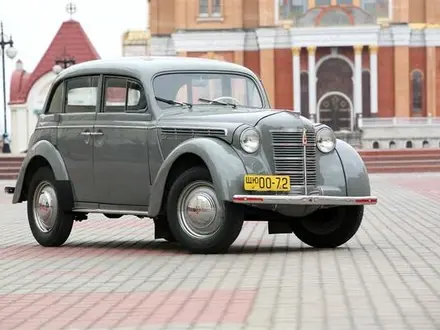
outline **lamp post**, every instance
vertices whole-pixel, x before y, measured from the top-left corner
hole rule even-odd
[[[76,63],[75,59],[72,57],[68,56],[64,49],[64,53],[62,57],[55,60],[55,64],[52,69],[55,74],[59,74],[62,70],[67,68]]]
[[[4,123],[3,145],[2,152],[5,153],[9,153],[11,152],[9,143],[8,139],[7,124],[7,112],[6,91],[6,82],[5,53],[8,58],[13,59],[17,56],[17,50],[13,46],[13,41],[11,35],[6,41],[3,29],[3,22],[0,22],[0,43],[2,62],[2,69],[3,87],[3,91]],[[6,50],[6,46],[10,46],[7,48]]]

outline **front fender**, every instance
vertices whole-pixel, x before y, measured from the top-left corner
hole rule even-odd
[[[28,175],[29,165],[33,163],[36,159],[36,157],[41,157],[45,159],[50,165],[55,177],[56,181],[68,182],[69,178],[68,173],[62,158],[59,152],[51,143],[46,140],[41,140],[33,145],[28,151],[22,163],[18,176],[13,197],[13,204],[22,202],[23,198],[22,194],[23,186]]]
[[[153,184],[151,198],[150,196],[148,216],[153,217],[157,216],[160,210],[164,193],[165,184],[170,170],[175,161],[181,156],[185,154],[193,154],[199,156],[204,162],[209,170],[218,194],[219,198],[224,201],[232,201],[233,195],[242,191],[243,187],[243,177],[246,173],[245,166],[233,148],[223,140],[208,138],[193,138],[184,142],[172,151],[165,160],[160,168]]]
[[[341,161],[345,176],[346,186],[347,192],[347,196],[370,196],[371,190],[369,178],[367,170],[365,164],[363,160],[357,151],[349,144],[344,141],[338,139],[336,145],[336,151]]]

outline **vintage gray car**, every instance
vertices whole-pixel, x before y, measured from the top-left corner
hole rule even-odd
[[[43,246],[60,246],[68,239],[74,221],[86,220],[89,213],[101,213],[110,219],[128,215],[151,218],[155,223],[155,237],[178,242],[192,253],[224,253],[237,238],[245,220],[268,221],[268,234],[293,233],[308,245],[320,248],[334,248],[347,242],[357,231],[363,218],[364,206],[376,204],[378,199],[370,194],[369,176],[362,159],[353,147],[338,138],[328,126],[312,122],[295,111],[271,109],[264,87],[255,74],[245,67],[227,62],[196,58],[161,57],[90,61],[72,66],[57,76],[50,90],[47,100],[32,137],[15,186],[6,188],[7,192],[13,194],[13,203],[27,202],[28,221],[35,239]]]

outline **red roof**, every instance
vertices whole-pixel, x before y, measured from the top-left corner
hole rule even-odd
[[[66,55],[74,58],[76,63],[86,62],[92,60],[99,59],[100,57],[82,27],[80,23],[74,20],[70,20],[62,23],[62,24],[48,48],[33,72],[29,73],[23,70],[21,62],[18,62],[17,68],[12,74],[10,88],[10,100],[9,104],[21,104],[26,103],[29,92],[35,82],[44,75],[52,70],[56,59]]]
[[[117,87],[110,87],[106,89],[106,101],[113,102],[125,102],[126,95],[125,94],[126,91],[125,88]]]

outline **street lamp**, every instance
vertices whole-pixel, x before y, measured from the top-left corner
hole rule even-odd
[[[4,124],[3,144],[2,153],[11,153],[10,147],[8,139],[7,124],[7,113],[6,92],[6,88],[5,57],[5,53],[8,58],[13,59],[17,56],[17,50],[13,46],[13,41],[11,35],[8,41],[6,41],[3,29],[3,22],[0,22],[0,42],[2,62],[2,68],[3,88]],[[6,46],[10,46],[7,48],[6,50]]]
[[[62,70],[67,68],[76,63],[75,59],[73,57],[69,57],[66,53],[65,50],[63,56],[64,57],[58,58],[55,60],[55,64],[52,69],[52,70],[55,74],[59,74]]]

